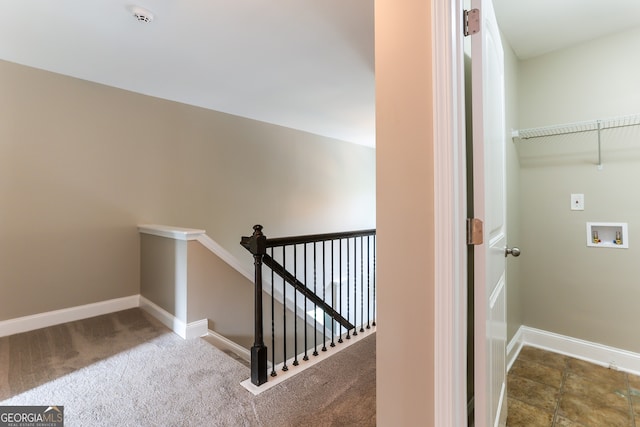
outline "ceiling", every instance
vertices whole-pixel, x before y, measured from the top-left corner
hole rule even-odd
[[[636,0],[493,0],[496,16],[501,30],[516,54],[521,59],[527,59],[576,44],[640,26],[640,1]]]
[[[375,146],[375,125],[373,0],[140,0],[134,4],[152,12],[154,20],[148,23],[139,22],[132,16],[133,3],[127,0],[3,0],[0,4],[0,59],[55,72],[136,92],[254,119],[355,143]],[[497,17],[508,40],[521,58],[527,58],[639,24],[640,0],[494,0]]]
[[[36,0],[1,0],[0,5],[0,59],[26,65],[141,93],[367,145],[374,144],[375,118],[373,27],[373,0]],[[130,9],[134,3],[154,13],[154,20],[149,23],[138,22]]]

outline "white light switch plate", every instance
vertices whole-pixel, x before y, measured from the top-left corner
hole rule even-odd
[[[571,194],[571,210],[580,210],[580,211],[584,210],[584,194]]]

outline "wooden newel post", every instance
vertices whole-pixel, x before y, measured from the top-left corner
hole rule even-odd
[[[262,225],[255,225],[253,234],[248,241],[250,252],[254,255],[255,278],[254,320],[255,324],[254,343],[251,349],[251,381],[254,385],[259,386],[267,382],[267,348],[264,344],[263,325],[263,315],[262,296],[263,292],[262,269],[262,262],[263,256],[266,252],[266,237],[262,234]]]

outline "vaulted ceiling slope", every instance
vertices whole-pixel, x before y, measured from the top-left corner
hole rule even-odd
[[[152,13],[154,19],[147,24],[134,19],[130,0],[7,0],[0,2],[0,59],[161,98],[198,106],[365,145],[373,145],[375,128],[373,0],[268,0],[188,0],[141,0],[137,5]]]
[[[0,4],[0,59],[136,92],[254,119],[372,147],[375,143],[374,0],[141,0],[136,3],[126,0],[3,0]],[[640,25],[640,0],[493,0],[500,26],[518,56],[525,59],[587,40]],[[150,11],[154,19],[147,24],[134,19],[133,6],[138,6]]]

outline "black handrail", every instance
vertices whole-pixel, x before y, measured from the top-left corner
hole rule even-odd
[[[376,234],[376,229],[367,229],[365,230],[351,231],[331,233],[306,235],[280,238],[269,238],[266,242],[266,248],[307,243],[311,243],[325,241],[368,236]]]
[[[314,311],[318,308],[331,319],[331,347],[335,346],[334,339],[334,321],[346,329],[346,339],[351,339],[350,333],[353,329],[353,336],[358,335],[355,323],[357,316],[355,304],[356,294],[353,295],[353,324],[349,319],[349,290],[346,295],[346,319],[342,314],[342,280],[339,284],[339,301],[335,301],[334,288],[332,284],[331,295],[332,303],[338,303],[339,311],[326,301],[325,285],[322,286],[322,298],[317,294],[316,271],[315,261],[316,257],[315,247],[317,243],[323,242],[322,263],[322,274],[325,275],[325,244],[331,241],[331,279],[333,284],[335,263],[333,253],[334,243],[338,241],[339,251],[338,273],[342,268],[342,241],[346,239],[346,257],[350,258],[349,239],[360,239],[360,308],[361,332],[364,332],[364,264],[363,239],[367,238],[367,316],[366,329],[375,326],[375,229],[309,235],[279,238],[266,238],[262,232],[263,227],[255,224],[252,236],[242,236],[240,244],[253,254],[255,271],[255,338],[251,353],[251,382],[258,386],[267,382],[267,362],[268,352],[264,342],[262,297],[263,292],[262,275],[262,265],[264,264],[272,270],[272,299],[274,273],[294,288],[294,301],[299,291],[305,298],[305,308],[307,300],[315,307]],[[294,255],[294,273],[296,269],[296,245],[304,245],[304,281],[309,280],[306,275],[307,244],[313,244],[313,287],[308,286],[297,277],[296,273],[292,274],[286,268],[286,247],[292,247]],[[371,276],[373,276],[373,308],[374,318],[372,324],[369,310],[370,306],[370,288]],[[354,293],[357,280],[357,272],[353,269],[353,277],[349,273],[349,262],[346,262],[347,284],[353,278]],[[282,264],[275,260],[273,250],[277,247],[282,247]],[[284,355],[284,363],[283,370],[287,370],[286,330],[285,328]],[[305,328],[305,347],[303,360],[307,360],[307,328]],[[317,333],[314,333],[314,355],[318,355],[317,348]],[[369,256],[373,256],[373,272],[370,271]],[[313,331],[318,327],[317,318],[314,314]],[[354,243],[353,248],[354,264],[357,249]],[[285,293],[283,288],[283,300],[286,313],[286,302]],[[272,305],[272,334],[274,336],[273,311]],[[295,354],[293,365],[298,365],[297,354]],[[294,318],[295,331],[297,335],[297,322]],[[328,351],[323,341],[322,351]],[[276,376],[275,369],[272,369],[271,375]],[[294,347],[297,353],[297,338]],[[276,345],[272,336],[272,346]],[[321,322],[322,331],[326,330]],[[344,342],[340,336],[339,343]],[[373,253],[369,252],[373,246]],[[326,338],[323,331],[322,338]],[[295,317],[297,317],[297,304]],[[369,238],[373,239],[372,245]],[[275,359],[275,353],[271,358]],[[275,365],[274,359],[271,365]],[[286,318],[284,324],[286,329]]]

